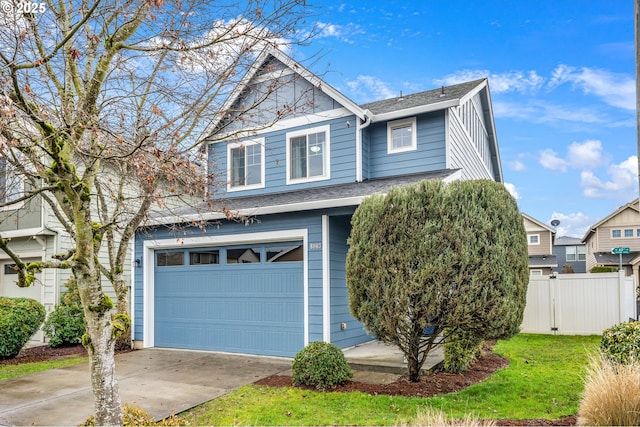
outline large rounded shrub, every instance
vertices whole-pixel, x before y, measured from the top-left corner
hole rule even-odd
[[[352,378],[353,373],[346,360],[341,350],[334,345],[326,342],[317,341],[310,344],[296,354],[292,366],[293,381],[295,386],[306,385],[315,387],[318,389],[324,389],[334,387]]]
[[[45,318],[45,309],[43,305],[34,299],[26,298],[18,298],[0,297],[0,359],[6,359],[15,357],[20,351],[30,338],[39,328]]]
[[[600,347],[602,354],[611,361],[625,364],[631,362],[633,359],[640,360],[640,320],[633,322],[625,322],[604,330],[603,333]]]

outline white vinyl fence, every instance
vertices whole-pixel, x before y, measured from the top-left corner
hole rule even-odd
[[[631,318],[637,319],[636,293],[633,277],[625,277],[623,272],[618,273],[578,274],[561,274],[554,278],[548,276],[530,277],[527,295],[527,302],[521,327],[521,332],[545,334],[580,335],[601,334],[603,330],[621,322],[627,321]]]

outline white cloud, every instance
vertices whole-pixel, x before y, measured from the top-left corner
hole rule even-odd
[[[566,172],[568,165],[567,161],[559,157],[555,151],[551,149],[544,149],[540,154],[539,160],[541,165],[546,169],[557,170],[562,172]]]
[[[603,69],[583,67],[578,68],[562,64],[557,67],[553,72],[548,85],[548,89],[554,89],[559,86],[566,83],[570,83],[573,87],[581,89],[585,93],[592,94],[600,98],[606,103],[612,106],[629,110],[635,110],[636,106],[635,89],[635,79],[631,76],[626,74],[614,73]]]
[[[588,229],[595,221],[587,215],[581,212],[566,214],[554,211],[549,219],[548,224],[551,220],[556,219],[560,221],[560,225],[556,229],[556,236],[569,236],[582,238]]]
[[[518,171],[518,172],[525,171],[527,169],[525,164],[519,160],[518,159],[510,162],[509,161],[509,166],[511,170]]]
[[[351,44],[354,44],[353,36],[360,34],[364,34],[364,30],[357,24],[349,23],[346,25],[341,25],[318,21],[316,24],[316,31],[313,37],[317,39],[322,38],[336,38],[343,42]]]
[[[566,172],[569,167],[582,170],[593,170],[598,168],[604,161],[604,156],[602,152],[602,143],[598,140],[588,140],[581,143],[573,141],[567,149],[567,154],[565,158],[559,157],[557,153],[551,149],[546,149],[540,152],[539,162],[544,168],[552,170],[557,170],[561,172]]]
[[[498,118],[513,118],[538,123],[570,122],[605,125],[611,127],[636,125],[632,123],[621,124],[620,122],[613,122],[605,115],[596,111],[591,107],[567,107],[546,102],[529,100],[527,103],[517,102],[494,101],[493,106],[494,116]]]
[[[387,84],[375,77],[366,75],[360,75],[354,80],[348,81],[347,84],[351,92],[352,97],[361,101],[359,102],[366,102],[384,99],[392,98],[399,95],[397,93],[389,88]]]
[[[581,176],[581,183],[583,187],[583,193],[585,197],[594,198],[599,198],[621,196],[631,193],[638,194],[638,159],[635,155],[630,157],[618,164],[612,164],[607,169],[607,178],[603,180],[591,171],[582,171]]]
[[[515,185],[514,184],[505,182],[504,185],[507,190],[512,196],[515,200],[517,200],[521,199],[521,197]]]
[[[496,74],[492,73],[488,70],[462,70],[432,82],[437,85],[451,85],[488,77],[491,90],[494,93],[515,92],[526,93],[540,88],[544,82],[544,78],[538,75],[536,71],[518,71]]]

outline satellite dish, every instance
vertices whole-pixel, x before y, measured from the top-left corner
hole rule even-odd
[[[550,224],[554,227],[557,227],[560,223],[560,221],[556,219],[553,219]]]

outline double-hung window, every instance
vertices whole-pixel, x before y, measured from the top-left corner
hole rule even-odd
[[[228,189],[230,191],[264,187],[264,142],[261,138],[260,140],[245,141],[237,144],[230,144],[228,147],[228,162],[229,166]]]
[[[566,261],[570,262],[581,261],[586,261],[586,247],[581,245],[582,246],[566,246]]]
[[[301,131],[292,132],[287,134],[287,183],[306,182],[327,179],[330,177],[330,155],[329,126],[323,126]]]
[[[387,125],[387,139],[388,145],[387,149],[388,153],[395,153],[416,150],[417,146],[416,125],[416,119],[414,118],[405,119],[389,122]]]

